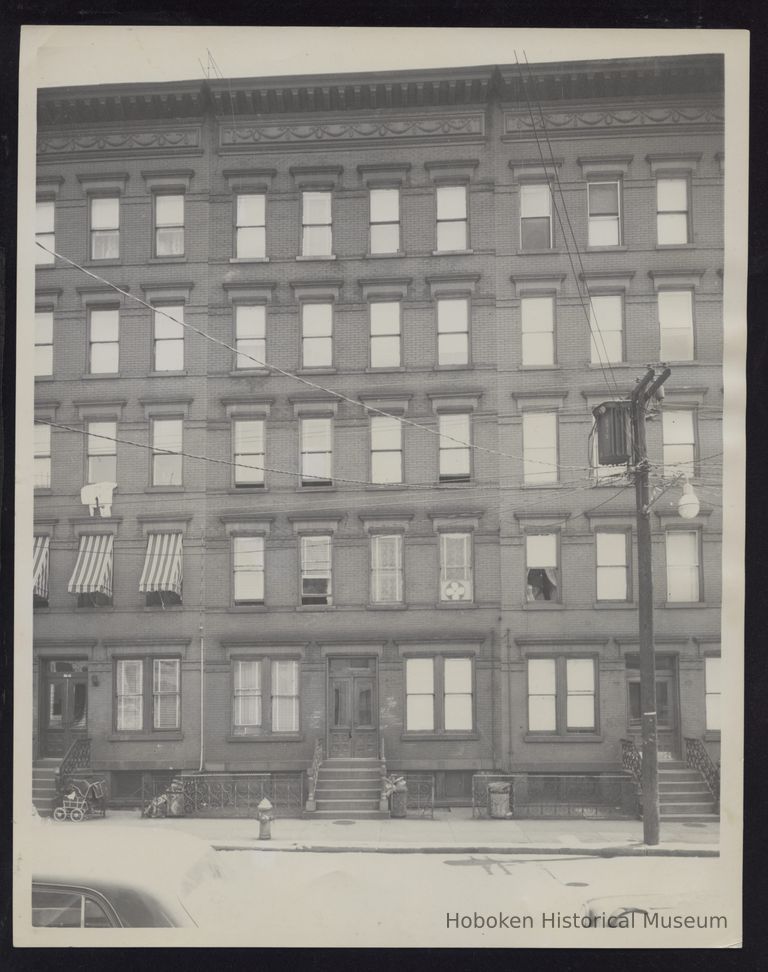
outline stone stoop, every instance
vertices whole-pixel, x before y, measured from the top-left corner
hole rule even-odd
[[[316,810],[307,815],[313,818],[328,819],[379,819],[389,817],[389,811],[381,811],[379,807],[383,764],[377,759],[329,758],[324,761],[319,769],[316,793]]]
[[[661,821],[680,822],[708,822],[720,820],[713,796],[703,776],[698,770],[689,768],[683,761],[664,761],[659,763],[659,796]]]
[[[36,760],[33,764],[32,797],[34,806],[41,817],[47,817],[52,816],[53,810],[58,801],[59,795],[56,783],[57,773],[62,760],[54,758]]]

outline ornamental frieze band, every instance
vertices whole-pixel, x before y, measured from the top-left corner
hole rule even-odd
[[[179,149],[197,149],[200,145],[200,129],[195,127],[168,130],[140,131],[109,131],[94,133],[77,133],[70,135],[52,134],[39,136],[37,146],[39,155],[55,155],[82,152],[116,152]]]
[[[484,132],[484,118],[482,114],[468,115],[436,118],[432,116],[352,122],[255,125],[244,127],[222,126],[220,136],[220,145],[230,147],[245,145],[272,143],[292,143],[383,138],[419,138],[433,136],[482,136]]]
[[[549,131],[570,130],[585,130],[603,128],[620,128],[695,124],[720,125],[724,124],[724,111],[720,105],[677,106],[645,109],[639,108],[607,110],[545,111],[543,119],[537,111],[531,121],[531,112],[506,112],[504,118],[504,131],[508,134],[529,132],[534,128],[545,128]]]

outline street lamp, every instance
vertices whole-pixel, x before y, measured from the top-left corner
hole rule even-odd
[[[682,494],[678,503],[678,512],[681,517],[685,519],[693,519],[698,515],[700,508],[700,502],[693,489],[693,488],[686,475]]]

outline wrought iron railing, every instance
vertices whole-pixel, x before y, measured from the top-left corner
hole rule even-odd
[[[642,755],[632,740],[626,739],[621,739],[621,745],[622,765],[623,769],[632,774],[636,783],[640,786],[642,779]]]
[[[308,785],[308,795],[305,810],[316,810],[316,791],[320,768],[323,761],[323,749],[320,740],[316,738],[312,762],[307,771]]]
[[[145,810],[155,801],[174,791],[183,795],[183,810],[185,815],[203,817],[255,817],[258,804],[265,798],[272,802],[276,816],[299,816],[304,805],[304,773],[280,774],[217,773],[178,776],[169,784],[162,780],[145,779],[142,788],[142,805]]]
[[[702,741],[696,738],[684,738],[685,754],[687,766],[700,772],[704,778],[718,806],[720,798],[720,767],[711,758]]]
[[[472,812],[474,817],[489,817],[489,786],[494,783],[509,783],[509,813],[516,818],[571,818],[604,819],[633,817],[636,813],[636,801],[633,782],[624,774],[596,774],[588,775],[566,774],[506,774],[484,773],[472,777]]]
[[[434,818],[435,791],[434,775],[417,775],[405,774],[407,785],[407,792],[406,807],[408,815]]]
[[[77,737],[66,752],[58,769],[57,778],[57,784],[60,789],[65,781],[76,772],[90,768],[90,757],[91,741],[89,737]]]

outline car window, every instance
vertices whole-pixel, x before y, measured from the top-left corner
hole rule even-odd
[[[59,928],[94,927],[112,927],[113,923],[101,904],[88,895],[74,890],[58,889],[45,889],[33,887],[32,894],[32,927],[55,927]]]

